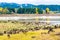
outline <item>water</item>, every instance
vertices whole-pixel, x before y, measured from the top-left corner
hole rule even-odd
[[[50,22],[52,24],[60,24],[60,16],[43,16],[31,17],[19,17],[15,16],[17,17],[0,17],[0,20],[16,20],[22,22]]]

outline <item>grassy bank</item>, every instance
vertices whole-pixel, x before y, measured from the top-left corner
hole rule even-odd
[[[22,23],[22,22],[19,22],[19,21],[0,21],[0,33],[2,33],[3,35],[0,35],[0,40],[60,40],[59,36],[60,36],[60,31],[59,30],[60,30],[60,26],[57,25],[57,26],[56,25],[48,25],[48,24],[44,25],[40,23],[32,23],[32,22],[31,23],[25,23],[25,22]],[[52,32],[48,34],[48,27],[54,28],[53,29],[55,32]],[[7,33],[6,34],[4,34],[4,31],[6,31]],[[10,37],[7,36],[8,34],[10,34]],[[11,34],[7,32],[13,32]],[[55,26],[56,26],[56,27]],[[57,28],[56,27],[57,27]],[[22,30],[21,29],[22,29]]]

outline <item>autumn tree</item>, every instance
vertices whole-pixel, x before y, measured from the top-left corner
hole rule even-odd
[[[49,14],[50,10],[49,8],[46,8],[46,13]]]
[[[9,14],[9,10],[6,8],[4,8],[2,14]]]
[[[1,8],[0,6],[0,12],[2,15],[3,10],[2,6]]]
[[[36,14],[38,14],[38,8],[36,8]]]

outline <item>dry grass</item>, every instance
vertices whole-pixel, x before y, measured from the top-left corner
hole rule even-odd
[[[40,29],[41,30],[33,31],[29,31],[26,33],[25,34],[21,32],[18,34],[13,34],[9,35],[12,37],[8,38],[7,35],[7,34],[2,35],[4,36],[0,36],[0,40],[60,40],[60,35],[55,35],[58,34],[60,31],[59,32],[60,29],[54,29],[55,32],[51,32],[50,34],[46,33],[48,32],[48,30],[44,30]],[[21,28],[25,29],[24,25],[23,24],[15,23],[7,22],[9,23],[0,23],[0,31],[9,30],[15,28]],[[30,26],[31,26],[31,25],[30,24]]]

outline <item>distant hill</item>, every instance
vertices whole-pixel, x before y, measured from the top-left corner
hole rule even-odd
[[[53,11],[60,11],[60,5],[39,5],[27,4],[22,4],[12,3],[8,3],[2,2],[1,4],[0,2],[0,7],[6,8],[4,7],[11,8],[20,8],[18,7],[27,8],[36,8],[36,7],[41,9],[44,10],[47,8],[48,8]]]

